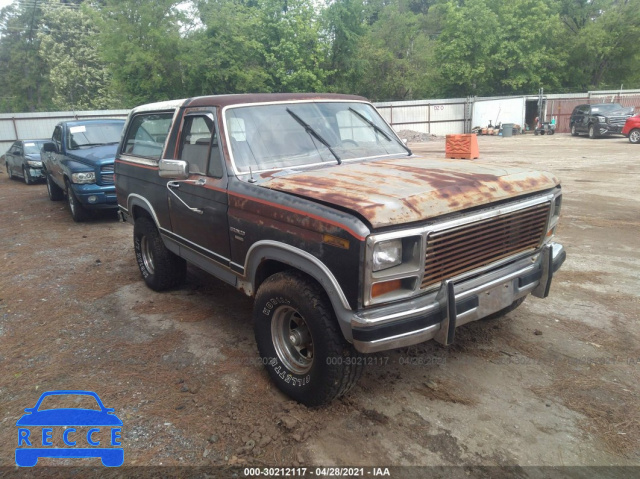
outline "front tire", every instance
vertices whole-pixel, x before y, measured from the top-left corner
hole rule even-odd
[[[167,249],[153,221],[147,217],[141,217],[135,220],[134,229],[134,246],[137,262],[142,275],[147,286],[156,291],[162,291],[176,287],[184,282],[186,275],[186,261]]]
[[[56,184],[53,181],[48,173],[49,172],[45,172],[46,180],[48,195],[51,201],[60,201],[64,199],[64,191]]]
[[[630,143],[635,144],[640,144],[640,129],[634,129],[630,132],[629,137],[629,139]]]
[[[267,279],[258,290],[254,306],[255,336],[261,358],[271,378],[279,389],[296,401],[311,407],[324,405],[348,392],[356,383],[363,371],[363,357],[344,339],[329,300],[320,286],[298,271],[279,272]]]
[[[86,221],[89,217],[89,213],[82,204],[77,198],[74,193],[70,183],[67,180],[66,184],[67,188],[66,190],[67,198],[71,215],[75,222],[82,222]]]
[[[590,139],[595,139],[599,137],[599,127],[592,123],[589,127],[588,131],[588,135]]]
[[[28,170],[24,165],[23,168],[23,175],[24,181],[26,185],[30,185],[34,183],[34,182],[31,178],[28,172]]]

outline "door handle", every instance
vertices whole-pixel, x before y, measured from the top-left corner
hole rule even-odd
[[[170,193],[188,209],[193,212],[199,214],[203,214],[203,210],[196,208],[190,206],[171,189],[174,188],[179,188],[179,182],[177,181],[170,181],[168,182],[167,183],[167,189],[169,193]]]

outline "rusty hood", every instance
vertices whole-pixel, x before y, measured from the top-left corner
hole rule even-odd
[[[268,179],[261,185],[266,187],[349,209],[359,213],[374,228],[421,221],[464,209],[552,188],[559,184],[559,179],[548,173],[520,168],[508,168],[474,162],[457,160],[430,160],[420,157],[412,157],[352,163],[346,163],[329,168],[293,173]]]

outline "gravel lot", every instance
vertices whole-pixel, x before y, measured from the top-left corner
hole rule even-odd
[[[619,137],[594,140],[561,134],[550,136],[479,137],[481,161],[549,170],[562,180],[564,195],[562,218],[556,239],[567,247],[568,260],[554,279],[551,296],[545,300],[529,297],[519,309],[500,319],[472,323],[458,330],[455,344],[446,348],[433,342],[377,355],[352,393],[324,408],[310,410],[287,399],[273,387],[258,360],[251,321],[251,299],[190,266],[187,283],[182,289],[159,295],[144,286],[134,260],[131,225],[116,222],[114,215],[102,215],[87,224],[73,224],[65,203],[49,202],[44,184],[29,186],[0,174],[0,237],[2,241],[0,298],[0,466],[13,466],[17,432],[15,423],[26,407],[32,407],[43,391],[66,389],[93,390],[122,418],[125,465],[390,466],[515,466],[640,465],[640,186],[640,148]],[[415,151],[438,159],[444,156],[445,139],[410,144]],[[79,464],[75,462],[42,459],[39,464]],[[99,465],[98,459],[85,459],[83,463]]]

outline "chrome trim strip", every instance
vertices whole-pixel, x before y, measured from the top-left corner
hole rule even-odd
[[[131,211],[130,210],[131,198],[136,198],[140,200],[147,205],[148,209],[152,216],[157,227],[160,228],[159,221],[154,209],[149,201],[144,197],[138,194],[130,193],[127,199],[127,212]]]
[[[216,261],[223,261],[226,263],[230,263],[230,259],[216,253],[193,242],[165,228],[159,227],[160,231],[165,233],[166,236],[175,240],[176,238],[181,240],[180,246],[185,247],[205,258]],[[209,257],[201,253],[201,252],[188,245],[192,245],[210,254],[216,258]],[[228,268],[224,263],[222,267]],[[217,257],[220,260],[216,260]],[[185,243],[183,245],[182,241]]]

